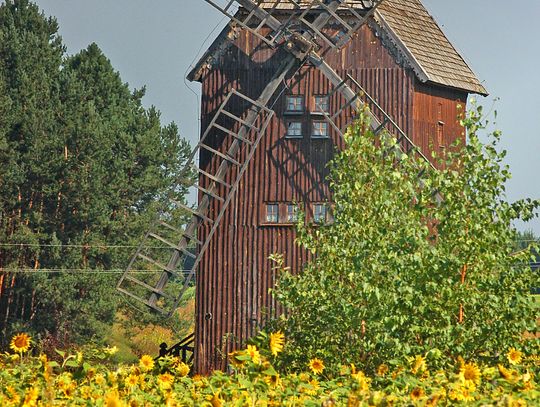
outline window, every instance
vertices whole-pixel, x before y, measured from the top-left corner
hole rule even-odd
[[[287,222],[289,222],[294,223],[298,221],[298,208],[296,205],[292,204],[287,204]]]
[[[289,112],[303,112],[304,109],[303,96],[287,96],[286,99],[286,111]]]
[[[439,147],[444,147],[444,134],[443,136],[444,130],[444,123],[441,121],[439,121],[437,125],[437,140]]]
[[[325,204],[314,204],[313,207],[313,219],[315,223],[326,223],[327,219],[327,205]]]
[[[317,112],[323,112],[328,113],[329,111],[329,100],[328,96],[315,96],[315,102],[314,111]]]
[[[324,121],[314,121],[313,123],[312,136],[314,138],[328,138],[329,134],[328,129],[328,123]]]
[[[278,223],[279,221],[279,205],[277,204],[267,204],[266,207],[266,222],[271,223]]]
[[[301,138],[302,136],[302,122],[300,121],[289,121],[287,124],[287,137],[292,138]]]

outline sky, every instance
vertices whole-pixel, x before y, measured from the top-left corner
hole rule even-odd
[[[227,21],[220,13],[203,0],[35,0],[45,14],[57,17],[63,41],[71,55],[95,41],[132,89],[146,86],[145,106],[155,105],[162,113],[163,122],[176,121],[182,135],[193,143],[199,135],[199,105],[200,85],[184,80],[187,73]],[[520,0],[509,5],[508,0],[422,0],[425,5],[489,91],[489,98],[476,97],[488,112],[493,108],[498,113],[495,127],[503,131],[502,148],[508,151],[507,162],[513,175],[507,186],[507,198],[511,201],[527,197],[540,199],[540,101],[540,0]],[[525,224],[516,224],[519,229],[531,229],[540,236],[540,219]]]

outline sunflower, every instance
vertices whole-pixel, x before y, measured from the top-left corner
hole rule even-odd
[[[132,387],[137,385],[139,380],[139,376],[134,374],[130,374],[125,380],[125,383],[126,387]]]
[[[118,393],[115,391],[108,394],[105,399],[105,404],[103,404],[107,407],[122,407],[122,402],[120,401]]]
[[[37,406],[37,401],[39,394],[39,392],[37,388],[33,387],[31,389],[26,392],[25,397],[23,403],[23,407],[32,407]]]
[[[476,364],[472,363],[466,363],[461,366],[459,373],[459,376],[462,382],[470,381],[478,385],[480,382],[481,377],[481,373],[479,368]]]
[[[213,394],[211,398],[209,398],[210,403],[212,407],[221,407],[223,404],[221,399],[220,398],[220,390],[218,390],[218,392]],[[209,397],[208,395],[207,397]]]
[[[23,353],[28,351],[30,347],[31,343],[31,339],[27,334],[23,333],[19,333],[12,338],[10,345],[10,347],[14,352],[19,353]]]
[[[522,356],[523,356],[522,352],[519,351],[514,348],[511,348],[506,355],[508,360],[510,364],[515,365],[519,364],[522,360]]]
[[[152,357],[148,355],[143,355],[140,359],[139,363],[139,367],[144,371],[149,371],[153,369],[154,365],[154,361]]]
[[[6,388],[6,392],[7,400],[11,402],[14,405],[19,405],[20,401],[20,397],[19,395],[13,386],[9,385]]]
[[[308,365],[311,371],[315,374],[321,374],[323,371],[325,367],[323,361],[317,358],[313,358],[315,359],[311,359]]]
[[[239,359],[238,356],[244,355],[243,354],[243,352],[239,351],[233,351],[228,354],[229,358],[229,362],[231,363],[233,367],[239,369],[243,367],[245,362],[244,361]]]
[[[280,331],[278,331],[278,332],[270,334],[270,339],[269,344],[270,350],[273,356],[275,356],[283,350],[285,339],[285,335]]]
[[[424,397],[425,395],[424,389],[417,387],[415,388],[414,388],[410,395],[411,400],[416,401],[417,401]]]
[[[379,376],[383,376],[387,374],[389,370],[389,369],[388,365],[384,364],[382,364],[378,367],[377,371],[377,375]]]
[[[517,381],[518,377],[518,373],[516,371],[507,369],[503,365],[499,364],[498,367],[500,373],[503,378],[511,382],[513,382]]]
[[[362,392],[367,392],[369,391],[369,387],[370,379],[368,379],[362,371],[358,371],[358,372],[351,374],[351,377],[355,379],[358,382],[359,386],[359,390]]]
[[[420,373],[427,369],[426,361],[424,357],[419,355],[417,355],[413,360],[412,364],[412,368],[411,370],[413,374]]]
[[[168,373],[164,373],[158,376],[158,382],[160,387],[164,389],[169,389],[172,385],[174,381],[174,376]]]
[[[451,400],[470,402],[476,400],[472,394],[476,391],[476,385],[472,381],[468,381],[463,383],[456,386],[451,389],[448,395]]]
[[[188,375],[190,371],[190,369],[188,365],[182,362],[181,362],[176,366],[176,370],[178,374],[180,377],[184,377]]]
[[[94,382],[99,386],[101,386],[105,384],[105,376],[104,378],[103,374],[97,374],[94,379]]]
[[[260,355],[259,351],[258,351],[256,346],[252,345],[248,345],[246,350],[246,354],[249,355],[253,363],[258,364],[261,362]]]
[[[278,375],[273,375],[271,376],[264,376],[263,380],[264,380],[266,384],[272,387],[276,387],[281,386],[282,382],[280,376]]]
[[[305,388],[305,392],[307,395],[314,396],[316,395],[320,388],[320,385],[318,381],[314,379],[308,382],[308,386]]]

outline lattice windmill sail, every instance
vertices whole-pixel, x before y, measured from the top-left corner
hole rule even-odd
[[[178,305],[185,291],[191,282],[202,257],[226,209],[236,190],[238,183],[262,137],[274,112],[266,106],[285,78],[292,70],[309,61],[314,61],[347,100],[347,107],[356,101],[358,96],[338,74],[316,52],[317,46],[316,39],[318,35],[334,48],[340,47],[373,13],[382,0],[370,2],[368,11],[362,16],[342,1],[332,1],[327,4],[316,0],[304,10],[297,1],[275,0],[268,8],[268,2],[262,7],[260,2],[245,0],[229,1],[222,5],[212,0],[205,0],[230,18],[233,23],[247,30],[270,46],[281,47],[288,52],[280,68],[257,100],[253,100],[233,89],[218,111],[189,158],[185,173],[197,172],[200,178],[194,185],[202,195],[197,208],[193,209],[178,201],[171,201],[170,207],[174,209],[182,208],[192,214],[191,220],[183,230],[167,222],[171,210],[162,214],[152,230],[148,231],[117,285],[120,292],[162,314],[171,315]],[[216,129],[234,137],[234,141],[225,153],[206,143],[208,135]],[[209,153],[221,160],[218,171],[213,175],[195,166],[193,161],[201,154]],[[243,99],[249,106],[245,118],[239,118],[226,109],[233,97]],[[303,10],[297,17],[293,12],[283,24],[271,14],[279,5],[287,2],[294,10]],[[343,29],[335,39],[321,32],[332,17],[337,19]],[[204,241],[197,239],[196,234],[200,222],[206,222],[214,225]],[[357,21],[350,24],[337,15],[338,7],[345,7]],[[223,180],[230,166],[238,166],[237,177],[231,185]],[[221,211],[212,219],[208,212],[211,200],[221,201]],[[185,264],[186,257],[194,259],[189,270],[179,270],[179,266]],[[223,117],[233,120],[233,128],[219,123]],[[170,290],[164,289],[171,278],[178,283]],[[237,159],[242,148],[247,150],[243,162]],[[227,193],[221,196],[217,192],[219,185],[226,187]],[[197,243],[198,249],[195,253],[189,249],[190,243]],[[317,15],[310,21],[310,14]],[[269,34],[262,34],[264,27]],[[298,27],[294,32],[292,26]],[[211,185],[207,188],[200,185]],[[375,116],[373,123],[377,123]]]
[[[289,222],[294,216],[292,201],[303,200],[307,210],[316,209],[320,215],[324,197],[324,182],[325,162],[332,143],[339,144],[344,129],[354,116],[354,111],[365,101],[371,108],[371,125],[375,134],[385,130],[395,137],[402,154],[416,154],[427,161],[425,154],[431,144],[448,145],[453,141],[447,134],[460,132],[456,121],[458,104],[465,104],[469,93],[486,94],[485,90],[418,0],[271,0],[203,0],[229,18],[230,22],[191,73],[188,79],[203,82],[203,133],[185,169],[186,180],[195,175],[198,203],[193,209],[180,200],[171,200],[152,229],[146,235],[118,284],[120,293],[168,316],[175,310],[187,288],[197,279],[195,351],[200,371],[223,366],[221,358],[234,346],[227,336],[238,342],[246,339],[261,321],[263,308],[277,309],[267,294],[274,277],[265,262],[273,249],[287,251],[297,270],[308,257],[294,248],[294,227]],[[327,107],[313,103],[304,94],[325,96]],[[291,96],[301,110],[287,111],[283,100]],[[191,219],[183,224],[177,214],[188,211]],[[299,133],[287,134],[291,122],[296,122]],[[319,129],[330,129],[327,134],[313,135],[316,123]]]
[[[120,292],[162,314],[169,315],[174,311],[193,278],[201,257],[204,252],[237,188],[239,182],[274,113],[263,104],[265,98],[258,102],[253,100],[233,89],[228,95],[190,156],[184,171],[186,178],[194,172],[197,176],[196,182],[191,185],[199,191],[201,198],[197,207],[192,208],[177,200],[170,200],[168,210],[160,214],[152,229],[148,231],[117,285]],[[208,137],[211,132],[217,130],[232,136],[233,141],[224,152],[210,145]],[[195,158],[204,153],[210,154],[219,161],[218,170],[212,174],[195,165]],[[178,208],[191,214],[191,219],[183,229],[179,226],[171,224],[173,214]],[[236,99],[248,107],[244,118],[239,117],[227,109]],[[205,241],[199,240],[196,236],[198,227],[203,221],[213,226]],[[221,209],[214,218],[210,218],[209,209],[211,199],[222,203]],[[225,176],[231,166],[237,167],[236,177],[232,181],[226,181]],[[179,269],[181,265],[186,264],[186,258],[193,260],[189,270]],[[169,292],[164,289],[171,278],[177,283]],[[198,251],[190,251],[190,243],[197,244]]]

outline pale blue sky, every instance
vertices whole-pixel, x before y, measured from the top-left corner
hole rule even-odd
[[[198,137],[198,101],[199,84],[184,81],[186,71],[215,36],[212,30],[222,27],[226,22],[219,13],[202,0],[36,0],[37,4],[49,15],[57,16],[60,26],[60,31],[69,53],[75,53],[92,42],[97,43],[131,87],[147,86],[146,104],[156,106],[162,113],[165,122],[176,121],[182,134],[192,142]],[[508,162],[514,175],[508,186],[508,198],[512,200],[525,197],[540,198],[540,125],[540,23],[540,0],[521,0],[514,2],[503,0],[422,0],[426,6],[490,92],[490,97],[478,99],[487,109],[491,108],[493,99],[501,99],[494,106],[498,112],[497,127],[503,131],[502,147],[508,150]],[[528,226],[540,235],[540,220],[535,220]]]

